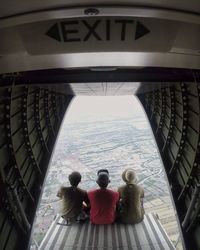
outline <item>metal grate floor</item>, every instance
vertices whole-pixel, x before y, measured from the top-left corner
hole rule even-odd
[[[173,250],[175,249],[172,243],[169,239],[158,219],[155,215],[151,214],[146,214],[143,222],[139,223],[135,225],[130,225],[120,224],[116,223],[111,225],[94,225],[89,222],[81,223],[76,223],[69,226],[64,226],[61,224],[65,221],[58,215],[52,224],[48,231],[39,248],[39,250],[85,250],[83,249],[100,250],[130,249],[137,250]]]

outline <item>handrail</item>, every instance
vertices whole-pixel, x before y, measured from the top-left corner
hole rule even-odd
[[[19,212],[20,212],[20,216],[22,220],[22,222],[28,232],[30,230],[31,226],[27,218],[22,205],[16,190],[16,188],[13,188],[12,191],[13,191],[12,193],[14,198]]]
[[[192,214],[196,204],[196,202],[200,193],[200,184],[197,184],[195,188],[193,196],[189,205],[189,207],[187,211],[184,219],[182,223],[182,227],[185,229],[187,227],[190,220],[190,218]]]

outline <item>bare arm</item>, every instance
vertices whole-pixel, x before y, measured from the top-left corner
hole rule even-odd
[[[86,193],[84,198],[84,202],[89,209],[90,207],[90,202],[87,192]]]
[[[62,198],[62,187],[58,190],[57,194],[57,198],[58,196],[61,200]]]
[[[141,186],[141,198],[144,198],[144,190]]]
[[[141,193],[141,197],[140,195],[141,201],[141,205],[143,215],[145,213],[144,208],[143,202],[144,194],[144,189],[142,187]]]

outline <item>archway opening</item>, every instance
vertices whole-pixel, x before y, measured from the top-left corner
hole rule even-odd
[[[32,239],[31,249],[37,249],[55,216],[59,212],[60,202],[56,196],[58,190],[61,185],[68,186],[68,175],[73,171],[79,171],[83,177],[79,187],[87,190],[97,188],[96,179],[96,174],[99,169],[104,168],[109,169],[111,182],[109,188],[116,190],[119,185],[123,184],[121,176],[123,170],[130,167],[135,169],[138,177],[139,184],[142,185],[145,191],[144,206],[146,213],[154,213],[158,215],[161,222],[172,242],[176,245],[179,237],[179,233],[174,211],[164,171],[152,132],[143,110],[140,104],[135,96],[120,96],[93,97],[79,96],[74,99],[66,115],[61,129],[50,165],[36,219],[34,231]],[[179,243],[177,249],[181,249],[181,243]]]

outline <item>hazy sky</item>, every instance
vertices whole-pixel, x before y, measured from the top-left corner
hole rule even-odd
[[[135,115],[139,115],[144,113],[142,108],[139,102],[135,96],[78,96],[73,99],[70,105],[66,114],[67,120],[68,122],[72,122],[81,120],[86,119],[98,119],[96,120],[106,119],[110,117],[129,117]]]

